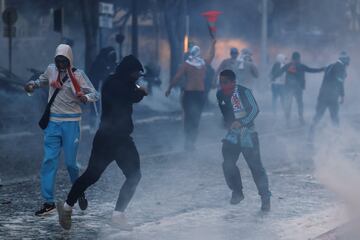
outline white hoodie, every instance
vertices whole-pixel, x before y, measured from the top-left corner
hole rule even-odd
[[[52,105],[51,110],[51,114],[62,115],[66,116],[66,115],[70,114],[73,116],[59,118],[55,117],[51,117],[50,120],[59,121],[69,121],[80,120],[81,109],[80,105],[81,103],[76,94],[75,89],[69,77],[67,81],[63,85],[61,89],[55,99]],[[99,95],[86,75],[82,70],[78,69],[73,73],[78,82],[80,86],[81,90],[85,95],[89,102],[94,102],[99,99]],[[37,87],[49,86],[49,101],[55,90],[51,85],[52,81],[57,81],[58,74],[59,72],[55,64],[50,64],[45,71],[39,78],[35,83]],[[73,56],[72,51],[70,46],[65,44],[60,44],[56,50],[55,57],[61,55],[66,57],[69,59],[71,67],[73,67]],[[60,73],[60,79],[62,80],[67,73],[65,71]]]

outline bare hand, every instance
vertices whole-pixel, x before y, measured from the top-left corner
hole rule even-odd
[[[231,126],[231,129],[238,129],[242,127],[241,123],[238,121],[234,121]]]
[[[34,90],[35,84],[33,82],[29,82],[31,83],[27,83],[24,87],[24,90],[29,93],[32,93]]]

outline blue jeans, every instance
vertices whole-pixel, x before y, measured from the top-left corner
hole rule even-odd
[[[79,177],[79,168],[76,160],[80,134],[80,121],[68,121],[58,122],[50,121],[47,128],[44,131],[44,159],[41,168],[41,192],[42,196],[47,203],[54,203],[54,187],[56,174],[58,167],[61,150],[63,148],[64,152],[65,164],[69,173],[72,184]]]

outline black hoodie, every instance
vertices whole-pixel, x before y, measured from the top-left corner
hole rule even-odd
[[[102,113],[100,126],[100,130],[107,131],[112,134],[119,136],[128,136],[132,133],[134,128],[132,118],[133,104],[141,101],[146,94],[143,90],[139,89],[132,78],[130,76],[131,73],[137,71],[143,71],[143,68],[139,60],[132,55],[129,55],[124,58],[117,67],[115,73],[109,76],[105,82],[102,91]]]

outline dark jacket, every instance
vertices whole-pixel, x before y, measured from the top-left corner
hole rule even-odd
[[[142,69],[140,62],[135,58],[136,60],[125,57],[118,67],[115,73],[109,76],[104,85],[102,91],[102,113],[100,126],[100,130],[108,131],[117,136],[129,136],[133,131],[134,127],[132,119],[133,108],[133,104],[141,101],[146,94],[140,89],[130,77],[131,72]]]
[[[328,66],[325,70],[325,72],[319,95],[319,100],[332,100],[337,101],[340,96],[344,96],[345,95],[344,90],[344,82],[347,76],[346,70],[346,66],[341,62],[339,61],[337,62],[332,64]]]
[[[306,72],[311,73],[316,73],[324,71],[324,68],[311,68],[307,66],[304,64],[297,62],[290,62],[280,69],[280,71],[274,76],[278,77],[281,76],[285,71],[286,73],[286,79],[285,86],[292,88],[299,88],[304,90],[306,86],[305,78],[305,74]]]
[[[243,127],[250,127],[254,126],[254,120],[257,116],[259,112],[259,109],[251,90],[243,86],[237,85],[241,103],[245,109],[246,115],[239,119],[235,119],[235,117],[232,103],[231,102],[231,96],[225,96],[220,89],[217,93],[217,98],[220,109],[224,118],[225,126],[230,127],[234,120],[239,120]]]

